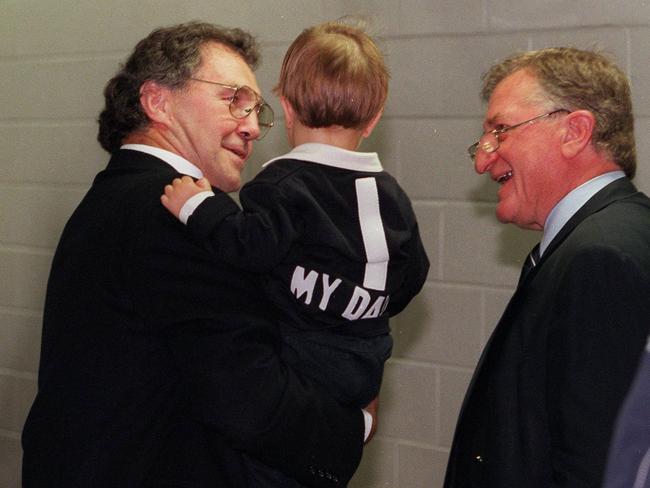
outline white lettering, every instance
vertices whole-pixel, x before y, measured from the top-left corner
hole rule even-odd
[[[296,266],[291,281],[291,290],[298,300],[304,293],[308,294],[305,300],[305,304],[309,305],[311,302],[314,289],[318,277],[318,273],[314,271],[310,271],[308,275],[305,278],[305,269],[300,266]]]
[[[390,295],[386,296],[386,299],[381,310],[380,314],[383,314],[386,310],[390,300]]]
[[[341,316],[349,320],[357,320],[366,310],[370,301],[370,294],[364,289],[359,287],[355,287],[353,295],[347,307]]]
[[[371,318],[375,318],[379,316],[382,310],[382,305],[385,299],[385,296],[379,296],[375,302],[362,317],[364,319]]]
[[[342,281],[341,279],[336,279],[331,285],[329,282],[329,275],[324,273],[322,277],[323,285],[323,296],[318,307],[322,310],[326,310],[330,298],[335,289],[339,286]]]

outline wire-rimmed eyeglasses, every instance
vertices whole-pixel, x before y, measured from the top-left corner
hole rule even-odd
[[[508,127],[498,128],[483,134],[478,141],[467,148],[468,153],[471,159],[475,161],[478,151],[480,150],[488,154],[495,152],[499,148],[500,144],[499,136],[509,131],[524,125],[532,123],[560,112],[565,112],[570,113],[570,110],[564,109],[558,109],[553,111],[540,115]]]
[[[251,88],[245,85],[239,86],[220,83],[192,77],[190,79],[194,81],[211,84],[224,87],[233,90],[232,95],[228,98],[229,102],[229,109],[232,116],[238,119],[247,118],[254,110],[257,115],[260,132],[256,140],[261,140],[267,134],[269,130],[274,124],[274,113],[271,107]]]

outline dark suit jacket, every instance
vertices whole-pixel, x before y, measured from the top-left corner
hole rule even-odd
[[[648,464],[650,457],[650,338],[649,336],[645,352],[636,374],[635,379],[618,416],[611,447],[609,452],[605,480],[602,488],[650,488],[650,470]]]
[[[632,379],[649,330],[650,316],[650,200],[636,190],[627,178],[610,184],[595,195],[568,222],[545,251],[538,265],[530,272],[517,289],[483,352],[462,406],[451,451],[445,483],[446,488],[499,488],[598,487],[602,477],[614,419]]]
[[[241,451],[246,451],[309,486],[343,486],[352,475],[360,459],[363,436],[363,419],[360,409],[339,406],[319,387],[304,380],[278,360],[279,337],[269,307],[255,285],[256,278],[215,262],[159,202],[164,186],[179,174],[155,157],[124,149],[114,155],[105,171],[101,172],[67,224],[54,257],[46,297],[38,394],[23,431],[23,487],[140,487],[144,486],[245,487]]]

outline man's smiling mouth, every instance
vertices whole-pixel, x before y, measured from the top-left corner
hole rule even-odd
[[[238,157],[242,159],[246,159],[247,157],[247,152],[243,149],[238,148],[231,146],[224,146],[224,148],[238,156]]]
[[[496,179],[497,183],[502,184],[509,180],[512,176],[512,171],[509,171],[500,176]]]

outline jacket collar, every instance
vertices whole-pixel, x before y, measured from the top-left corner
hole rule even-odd
[[[128,144],[121,146],[121,150],[130,150],[145,153],[155,157],[163,161],[175,169],[178,173],[191,176],[196,179],[202,178],[203,174],[199,168],[184,158],[179,155],[157,147],[141,144]]]
[[[516,293],[528,282],[535,276],[544,263],[574,230],[581,223],[588,217],[600,211],[615,202],[637,194],[638,190],[628,178],[624,177],[616,180],[610,183],[591,197],[567,222],[549,244],[535,267],[528,272],[518,285]]]
[[[166,170],[174,175],[178,172],[174,167],[159,157],[141,151],[126,149],[121,149],[112,154],[106,170],[150,170],[153,168],[160,170]]]
[[[629,197],[637,193],[637,189],[627,177],[624,177],[614,181],[606,186],[589,199],[567,222],[549,244],[542,257],[540,264],[544,261],[544,258],[552,254],[555,249],[568,237],[575,228],[589,216],[598,212],[615,202]]]
[[[275,161],[282,159],[293,159],[328,166],[356,171],[367,172],[379,172],[383,171],[382,166],[377,154],[373,152],[365,153],[367,152],[352,151],[326,144],[318,143],[304,143],[292,149],[289,153],[272,159],[263,165],[263,168]]]

